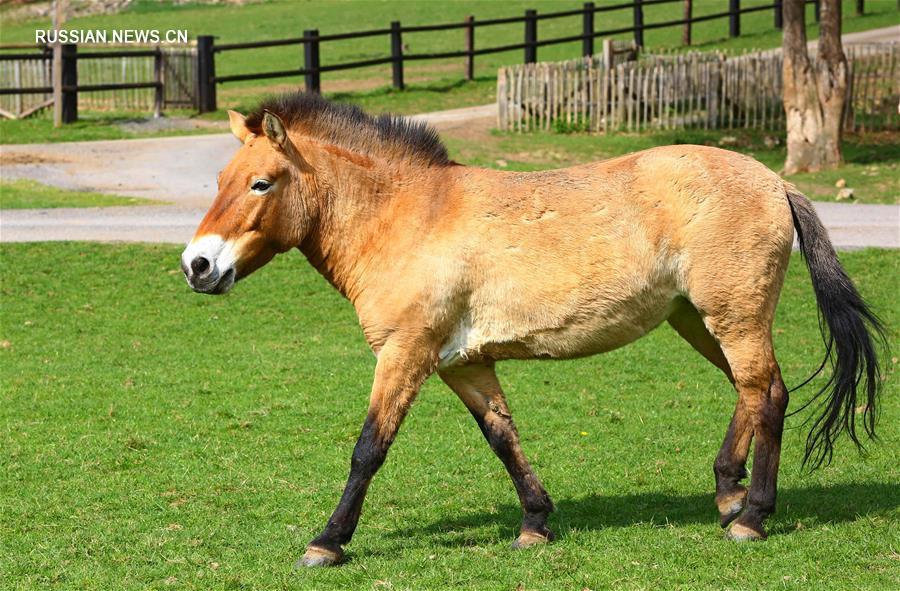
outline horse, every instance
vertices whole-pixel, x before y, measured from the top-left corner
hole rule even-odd
[[[600,162],[541,172],[511,172],[464,166],[451,160],[437,133],[427,125],[391,115],[371,116],[356,107],[331,102],[315,94],[297,93],[268,98],[248,117],[229,110],[230,129],[242,145],[218,177],[218,194],[180,258],[187,283],[197,292],[222,295],[278,254],[297,248],[333,287],[353,304],[367,342],[377,359],[367,415],[353,453],[345,491],[322,532],[310,542],[299,564],[323,567],[341,562],[358,523],[366,493],[423,382],[435,372],[464,403],[509,474],[520,499],[523,516],[515,549],[546,543],[554,537],[546,522],[555,506],[526,457],[494,366],[508,359],[569,359],[610,351],[634,341],[665,322],[725,375],[737,393],[735,409],[714,464],[715,499],[726,538],[737,541],[765,539],[764,520],[774,511],[783,424],[789,396],[772,345],[773,318],[796,233],[811,276],[827,352],[819,371],[831,360],[832,376],[815,398],[822,409],[807,438],[804,460],[814,467],[831,460],[835,440],[843,430],[860,447],[856,426],[857,397],[865,399],[862,419],[866,433],[873,438],[880,378],[878,349],[884,329],[844,271],[811,202],[792,185],[749,156],[697,144],[659,147]],[[751,441],[755,450],[749,487],[743,484]]]

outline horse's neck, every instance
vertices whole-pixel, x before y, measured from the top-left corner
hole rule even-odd
[[[362,164],[335,155],[325,155],[316,167],[321,201],[318,222],[300,248],[316,269],[347,298],[354,302],[366,282],[366,272],[380,266],[375,259],[383,254],[382,244],[391,239],[390,231],[400,221],[392,219],[396,210],[397,200],[416,192],[416,184],[421,183],[425,192],[430,184],[428,174],[406,166],[373,161]]]

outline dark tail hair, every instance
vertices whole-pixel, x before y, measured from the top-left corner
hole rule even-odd
[[[874,440],[878,397],[882,381],[876,346],[886,346],[885,332],[881,321],[870,309],[840,264],[826,231],[809,200],[789,185],[787,195],[802,254],[809,270],[819,310],[819,325],[826,348],[825,359],[815,373],[794,390],[806,384],[819,374],[830,361],[833,370],[826,384],[793,415],[818,400],[821,413],[814,421],[807,439],[803,465],[809,464],[814,469],[832,460],[834,441],[844,429],[859,449],[863,448],[856,431],[856,411],[858,390],[862,390],[866,397],[863,415],[863,426],[869,437]]]

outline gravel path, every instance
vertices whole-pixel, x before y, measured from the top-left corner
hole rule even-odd
[[[65,189],[102,192],[165,201],[177,206],[207,208],[215,195],[215,181],[217,174],[227,163],[238,148],[238,142],[230,133],[218,134],[139,139],[40,144],[0,145],[0,164],[5,179],[25,178]],[[496,118],[496,104],[417,115],[410,118],[431,123],[439,132],[486,120],[492,123]]]

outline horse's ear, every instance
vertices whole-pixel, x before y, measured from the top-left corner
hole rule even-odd
[[[275,114],[269,111],[265,111],[263,119],[263,131],[267,138],[274,143],[281,149],[285,149],[287,144],[288,138],[283,121]]]
[[[251,132],[249,130],[246,125],[246,118],[238,112],[232,110],[228,110],[229,122],[231,131],[236,138],[244,144]]]

